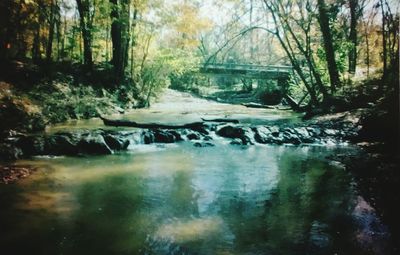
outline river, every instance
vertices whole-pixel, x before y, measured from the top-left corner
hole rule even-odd
[[[57,157],[36,157],[30,160],[17,160],[16,165],[32,165],[38,169],[32,176],[10,185],[0,185],[0,254],[288,254],[390,254],[389,234],[374,210],[358,193],[357,184],[340,163],[330,160],[330,156],[358,150],[351,146],[310,146],[266,145],[238,146],[230,145],[221,139],[216,141],[214,147],[195,147],[190,141],[171,144],[134,145],[128,151],[105,156]],[[143,122],[183,123],[201,118],[226,117],[239,119],[246,124],[262,124],[299,121],[298,117],[288,112],[262,109],[253,109],[210,102],[184,94],[168,91],[160,101],[149,109],[137,110],[122,117]],[[46,132],[99,127],[99,120],[71,122],[49,128]]]

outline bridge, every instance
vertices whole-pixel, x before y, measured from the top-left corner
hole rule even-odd
[[[205,64],[200,68],[200,72],[207,74],[228,75],[239,76],[248,78],[261,79],[273,79],[278,80],[278,82],[282,81],[287,82],[289,76],[292,72],[292,66],[270,65],[258,65],[246,64],[224,63],[212,63],[210,64]]]
[[[217,75],[238,77],[261,80],[275,80],[281,92],[277,103],[281,102],[282,96],[285,96],[286,100],[294,107],[297,107],[297,104],[287,95],[288,83],[290,76],[293,71],[293,66],[275,65],[259,65],[247,64],[225,63],[205,63],[199,68],[201,73],[212,75]],[[249,85],[250,91],[252,88],[252,82],[250,82]],[[243,79],[243,85],[247,87],[246,83]],[[259,84],[257,81],[257,87]]]

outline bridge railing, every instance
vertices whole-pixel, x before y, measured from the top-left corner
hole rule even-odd
[[[276,65],[259,65],[245,64],[225,63],[215,63],[211,64],[205,64],[201,67],[204,69],[222,69],[239,70],[260,71],[268,71],[273,72],[271,71],[278,72],[291,72],[293,68],[292,66]]]

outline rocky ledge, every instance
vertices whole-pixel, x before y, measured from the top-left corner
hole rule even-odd
[[[180,129],[140,129],[134,128],[130,131],[120,131],[99,129],[95,130],[85,130],[70,132],[62,132],[51,134],[28,135],[24,134],[14,134],[4,139],[0,144],[0,158],[4,160],[11,160],[40,155],[65,155],[69,156],[84,155],[104,155],[128,149],[136,144],[169,143],[184,141],[191,141],[195,147],[204,147],[217,145],[217,141],[223,141],[235,145],[274,144],[291,144],[295,145],[306,144],[337,144],[353,140],[357,138],[360,127],[354,123],[342,121],[325,121],[320,123],[302,123],[298,125],[272,126],[249,126],[238,124],[208,123],[205,128],[196,130],[184,128]]]

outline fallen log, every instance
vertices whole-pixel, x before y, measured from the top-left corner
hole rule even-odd
[[[100,117],[100,118],[106,126],[125,127],[145,128],[150,129],[183,129],[202,130],[208,126],[203,122],[197,122],[189,123],[181,125],[157,124],[159,123],[138,123],[133,121],[123,120],[113,120],[105,118],[101,116]]]
[[[239,120],[235,119],[218,118],[216,119],[206,119],[202,118],[201,117],[202,121],[207,122],[215,122],[230,123],[237,123],[235,124],[239,123]]]
[[[242,103],[242,105],[250,108],[259,108],[272,109],[276,109],[276,107],[274,106],[265,105],[257,103],[256,103],[250,102],[252,103]]]

